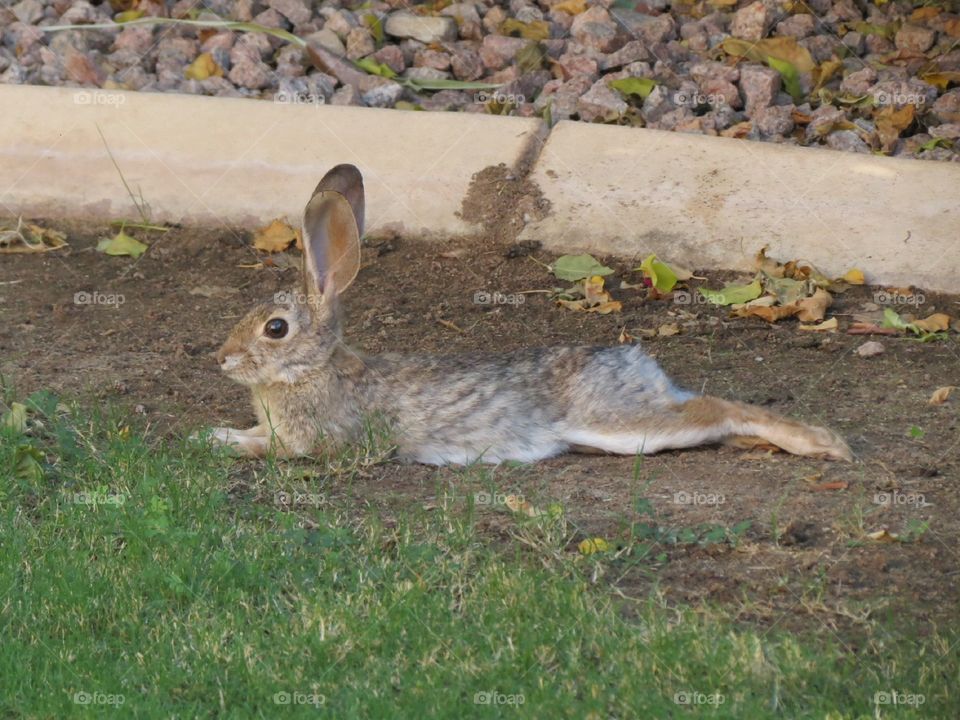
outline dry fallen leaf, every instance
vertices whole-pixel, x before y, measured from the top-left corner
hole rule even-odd
[[[582,300],[570,300],[558,299],[556,303],[573,310],[602,314],[621,311],[622,307],[621,302],[611,300],[609,293],[603,289],[604,281],[602,276],[594,275],[583,280],[581,291],[584,296]]]
[[[917,327],[926,332],[942,332],[948,330],[950,326],[951,318],[947,315],[943,313],[934,313],[926,318],[918,320],[914,320],[913,324]]]
[[[799,300],[797,304],[799,308],[797,315],[798,319],[802,322],[812,322],[821,321],[825,314],[826,310],[832,302],[832,297],[830,293],[818,287],[813,296]]]
[[[953,390],[957,389],[957,386],[945,386],[936,389],[931,396],[928,402],[932,405],[942,405],[948,400]]]
[[[791,317],[799,312],[799,307],[795,302],[789,305],[783,306],[775,306],[747,304],[733,311],[733,315],[737,317],[758,317],[770,323],[772,323],[784,318]]]
[[[65,234],[58,231],[43,227],[30,223],[25,223],[20,219],[15,229],[0,229],[0,253],[29,253],[46,252],[61,248],[67,245]]]
[[[680,328],[677,324],[671,323],[666,323],[659,326],[657,330],[657,335],[663,337],[667,337],[676,335],[680,333]]]
[[[630,344],[635,340],[634,336],[627,332],[626,325],[620,332],[618,339],[618,344]]]
[[[563,1],[553,6],[552,10],[565,12],[571,15],[577,15],[585,12],[587,8],[587,4],[586,0],[563,0]]]
[[[889,532],[885,527],[883,529],[873,532],[867,534],[866,537],[871,540],[888,543],[899,542],[899,535]]]
[[[544,514],[543,512],[522,498],[511,494],[504,497],[504,503],[512,512],[521,513],[529,517],[537,517]]]
[[[300,230],[296,230],[283,220],[278,218],[254,232],[254,247],[258,250],[271,253],[282,252],[286,250],[295,243],[298,248],[302,248],[302,243]]]
[[[808,324],[799,324],[797,328],[801,331],[824,332],[836,332],[838,328],[838,321],[836,317],[833,317],[817,324],[810,325]]]
[[[915,105],[907,104],[898,109],[893,106],[886,106],[875,115],[877,133],[884,151],[891,151],[899,138],[901,132],[908,128],[913,122],[915,117]]]
[[[814,485],[809,488],[811,492],[820,492],[842,490],[848,489],[849,483],[845,481],[831,481]]]
[[[763,272],[772,277],[779,278],[784,278],[784,266],[775,260],[766,256],[766,252],[769,246],[765,245],[761,249],[756,256],[754,263],[756,269]]]

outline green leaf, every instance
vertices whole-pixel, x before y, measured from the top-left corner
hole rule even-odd
[[[376,15],[372,13],[369,13],[362,16],[363,23],[369,28],[378,48],[384,43],[384,32],[381,19]]]
[[[16,402],[12,402],[10,409],[4,414],[0,423],[3,427],[10,428],[17,433],[23,433],[26,431],[27,413],[27,409],[26,405]]]
[[[633,95],[639,96],[641,99],[645,99],[652,91],[657,84],[655,80],[648,78],[627,77],[608,82],[608,86],[626,96]]]
[[[783,80],[785,89],[789,93],[796,103],[800,103],[804,96],[800,83],[799,74],[797,69],[791,62],[770,56],[766,56],[766,63],[780,74]]]
[[[534,41],[529,43],[516,54],[515,59],[515,63],[518,69],[523,73],[533,72],[542,68],[546,65],[547,50],[538,42]]]
[[[952,146],[952,142],[946,138],[939,137],[937,138],[933,138],[922,144],[919,148],[920,151],[929,151],[941,145],[948,148]]]
[[[388,66],[382,63],[376,61],[370,57],[366,57],[353,61],[354,65],[365,72],[382,77],[391,78],[397,77],[397,73]]]
[[[137,258],[141,256],[149,247],[121,230],[117,235],[112,238],[102,238],[98,243],[97,250],[109,255],[120,256],[125,255]]]
[[[787,305],[808,295],[809,285],[807,281],[796,280],[789,278],[776,278],[763,272],[762,277],[764,289],[768,292],[776,296],[777,302],[781,305]]]
[[[885,308],[883,318],[882,327],[904,330],[910,330],[919,334],[919,328],[912,324],[904,320],[891,308]]]
[[[670,267],[657,259],[655,254],[652,254],[643,261],[639,267],[651,281],[654,288],[661,293],[666,293],[671,291],[677,283],[677,276]]]
[[[706,288],[698,288],[699,292],[705,297],[708,302],[723,306],[748,302],[759,297],[762,292],[762,287],[758,278],[746,285],[726,285],[722,290],[713,290]]]
[[[43,479],[43,469],[42,462],[44,458],[43,454],[37,449],[29,445],[21,445],[16,448],[14,455],[14,476],[19,479],[38,482]]]
[[[404,85],[416,90],[442,90],[446,89],[463,90],[481,90],[494,89],[502,87],[503,83],[494,83],[474,81],[462,81],[450,79],[415,79],[405,78],[398,80]]]
[[[130,22],[141,18],[144,14],[144,10],[126,10],[128,11],[121,12],[114,17],[114,21],[121,24]]]
[[[235,31],[263,33],[284,40],[302,48],[307,46],[306,41],[287,31],[250,22],[240,22],[220,20],[198,20],[152,17],[146,17],[122,23],[124,27],[143,25],[181,25],[212,28],[220,28]],[[112,30],[117,29],[117,23],[108,23],[55,25],[51,26],[36,26],[40,31],[47,32],[78,30],[95,30],[99,29]]]
[[[550,268],[554,275],[559,279],[573,282],[596,275],[604,276],[613,273],[612,269],[602,265],[592,256],[588,254],[580,255],[566,255],[559,257]]]

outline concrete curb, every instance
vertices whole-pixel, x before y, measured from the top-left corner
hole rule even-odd
[[[561,121],[549,134],[540,120],[459,113],[427,113],[115,91],[0,85],[0,138],[0,212],[31,217],[130,218],[138,216],[97,131],[101,130],[129,185],[149,204],[154,221],[251,226],[285,214],[295,222],[318,178],[333,164],[352,161],[366,176],[369,228],[373,232],[388,228],[410,238],[482,237],[483,229],[458,217],[475,172],[502,163],[523,173],[535,158],[529,177],[552,204],[547,216],[525,226],[520,238],[541,240],[549,250],[633,256],[651,253],[691,268],[748,269],[758,248],[769,243],[771,257],[806,259],[831,275],[857,266],[865,271],[869,282],[960,292],[960,170],[956,164],[922,162],[648,130]]]
[[[254,225],[285,214],[296,222],[320,176],[333,165],[343,162],[355,163],[365,175],[368,229],[392,228],[404,235],[423,237],[473,236],[482,230],[457,217],[474,173],[501,162],[513,167],[533,153],[546,132],[541,120],[470,114],[402,112],[366,108],[287,104],[169,94],[0,85],[0,135],[5,141],[0,149],[0,211],[30,216],[135,218],[137,214],[98,132],[98,126],[129,186],[149,204],[152,220],[203,224]]]
[[[539,240],[554,251],[590,251],[629,256],[654,252],[663,259],[694,268],[750,269],[757,250],[769,243],[769,255],[782,260],[802,257],[829,275],[840,275],[854,266],[864,270],[870,283],[919,286],[934,290],[959,292],[960,284],[960,166],[687,134],[562,122],[553,129],[530,175],[552,205],[544,220],[527,225],[520,237]]]

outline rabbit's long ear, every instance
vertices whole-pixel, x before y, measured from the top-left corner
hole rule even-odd
[[[338,165],[325,175],[305,209],[302,228],[304,251],[303,275],[307,294],[322,297],[330,290],[338,294],[347,288],[355,278],[360,266],[360,238],[363,226],[364,200],[362,177],[353,165]]]
[[[362,237],[364,231],[365,213],[365,199],[362,173],[352,164],[339,164],[326,173],[315,189],[313,195],[327,191],[335,191],[344,196],[350,204],[354,215],[359,235]]]

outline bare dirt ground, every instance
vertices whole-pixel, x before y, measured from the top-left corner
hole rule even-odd
[[[546,294],[526,294],[521,304],[477,304],[476,292],[512,294],[559,284],[521,249],[500,242],[430,244],[383,240],[365,247],[364,267],[344,297],[348,334],[360,351],[500,351],[541,344],[615,344],[621,331],[679,323],[681,334],[644,340],[644,345],[684,387],[759,404],[810,422],[828,425],[845,435],[859,460],[850,465],[717,446],[646,457],[636,473],[634,458],[568,455],[530,466],[499,469],[495,475],[498,491],[520,493],[539,508],[560,501],[575,529],[569,552],[584,538],[603,537],[613,544],[627,542],[629,533],[659,528],[648,557],[606,563],[602,579],[632,598],[659,592],[668,603],[710,601],[734,610],[743,621],[769,627],[814,628],[852,638],[869,631],[871,618],[887,617],[920,631],[956,617],[958,603],[960,432],[956,398],[939,407],[926,402],[936,387],[960,384],[960,346],[956,340],[922,343],[902,338],[879,338],[887,351],[868,360],[853,353],[864,337],[798,332],[792,320],[771,326],[757,319],[729,319],[723,308],[645,300],[641,290],[619,291],[624,312],[601,317],[557,308]],[[174,229],[165,234],[139,233],[152,247],[142,258],[107,257],[94,249],[105,228],[52,221],[44,223],[68,232],[70,249],[39,255],[0,255],[0,371],[21,396],[45,387],[89,405],[110,403],[128,409],[158,441],[208,425],[248,426],[254,418],[244,389],[221,376],[211,355],[251,303],[298,283],[296,268],[242,267],[263,261],[249,246],[249,235],[228,229]],[[404,510],[430,508],[444,492],[465,493],[483,489],[461,471],[385,463],[344,487],[320,476],[315,482],[327,495],[353,499],[358,512],[376,512],[389,522]],[[515,518],[503,507],[478,509],[477,524],[494,543],[514,543]],[[684,529],[731,528],[750,520],[738,542],[685,542]],[[862,286],[839,296],[831,312],[842,319],[873,298],[873,290]],[[958,314],[959,298],[927,294],[924,309]],[[619,275],[636,280],[635,261],[608,259]],[[867,534],[884,528],[901,535],[901,543],[870,540]],[[96,294],[123,296],[122,304],[93,304]],[[711,288],[734,276],[707,272]],[[677,502],[680,493],[705,502]]]

